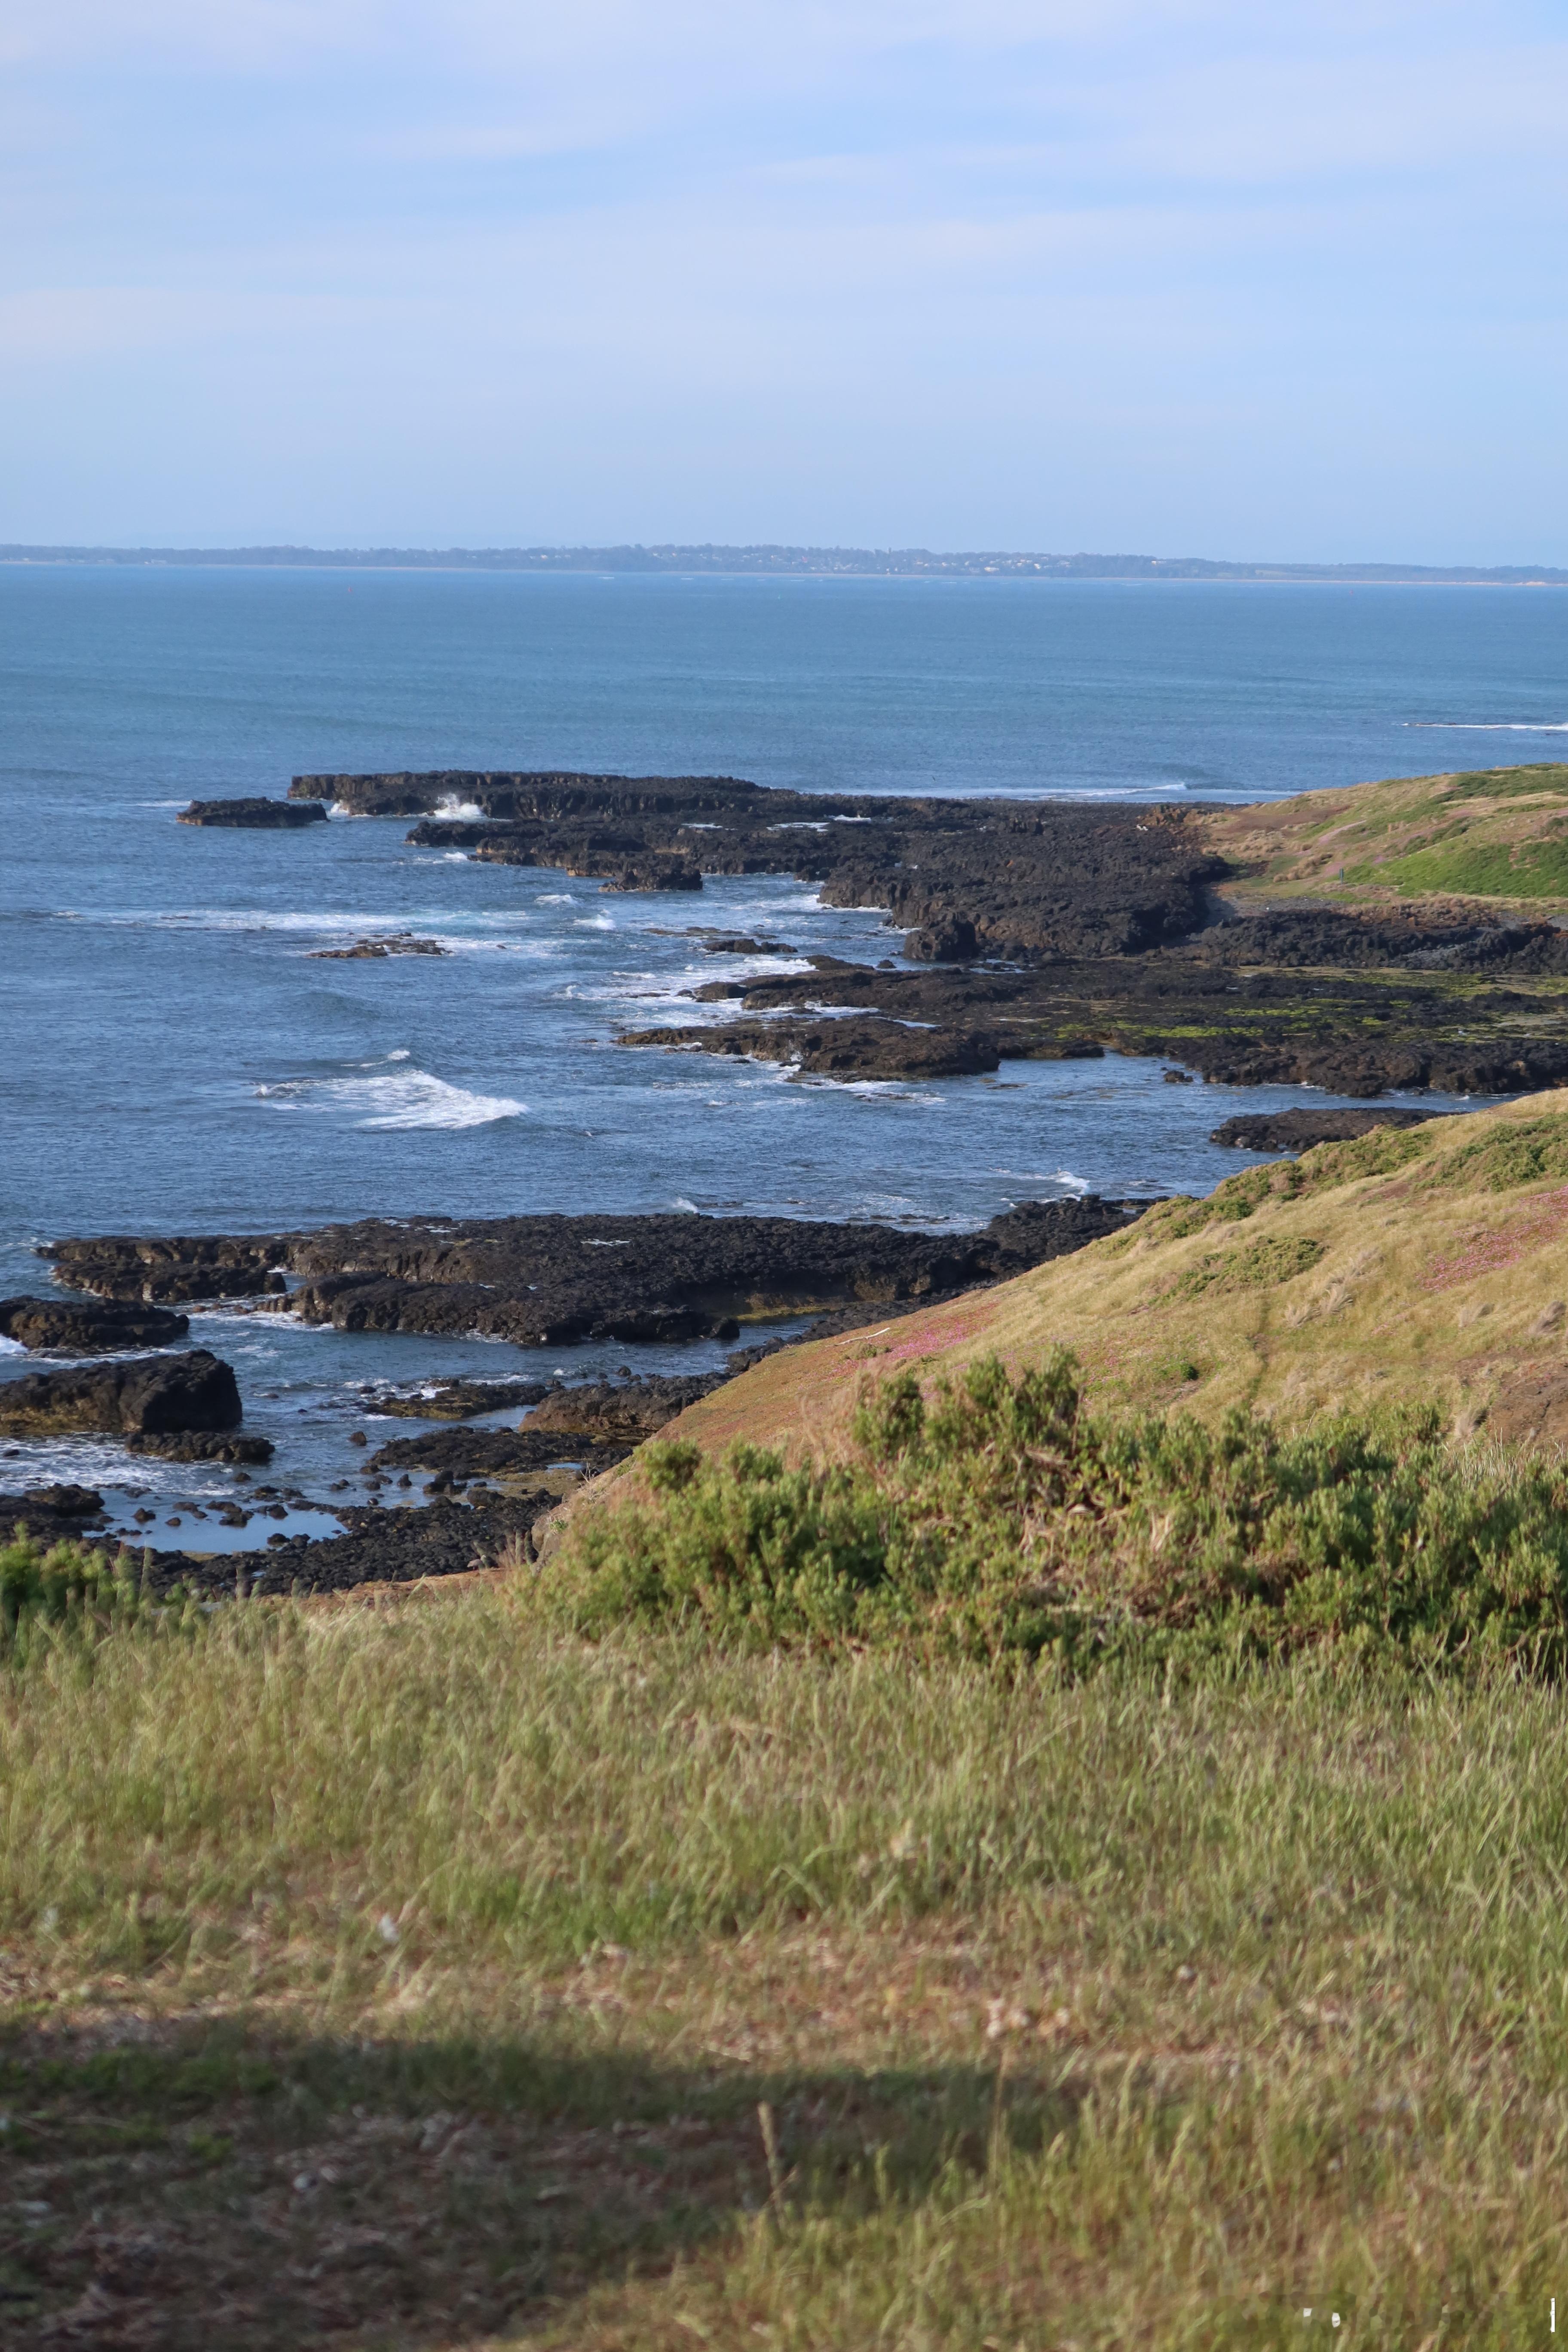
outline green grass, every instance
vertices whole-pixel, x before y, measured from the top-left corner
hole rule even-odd
[[[1559,839],[1515,844],[1458,841],[1451,847],[1437,845],[1373,866],[1362,865],[1347,869],[1346,880],[1353,883],[1374,879],[1407,895],[1450,894],[1533,899],[1557,899],[1568,895],[1568,841]]]
[[[0,2063],[9,2193],[0,2237],[7,2345],[30,2346],[86,2294],[161,2346],[253,2346],[887,2347],[1297,2345],[1308,2303],[1382,2347],[1532,2342],[1567,2274],[1568,1716],[1557,1693],[1500,1676],[1470,1687],[1293,1666],[1181,1685],[1113,1674],[1079,1686],[901,1654],[720,1652],[686,1635],[616,1635],[591,1648],[549,1631],[503,1589],[381,1612],[242,1603],[180,1638],[155,1625],[110,1627],[91,1645],[41,1643],[0,1687],[0,1932],[11,2007]]]

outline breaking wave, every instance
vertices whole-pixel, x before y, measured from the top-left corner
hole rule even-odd
[[[363,1129],[465,1129],[523,1115],[528,1106],[510,1097],[485,1096],[457,1087],[420,1069],[410,1067],[363,1076],[288,1081],[256,1088],[257,1097],[279,1110],[350,1113],[356,1127]]]

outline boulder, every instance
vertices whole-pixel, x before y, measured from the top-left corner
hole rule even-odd
[[[190,1318],[184,1314],[132,1303],[52,1297],[17,1297],[0,1301],[0,1334],[29,1349],[88,1355],[163,1347],[187,1335]]]
[[[225,1431],[237,1428],[242,1418],[241,1401],[232,1368],[204,1349],[181,1354],[31,1373],[0,1383],[0,1432],[12,1435],[46,1435],[85,1432],[133,1435],[194,1431]]]

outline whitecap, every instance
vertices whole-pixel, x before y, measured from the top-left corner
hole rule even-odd
[[[574,894],[567,893],[541,894],[536,902],[540,905],[557,905],[575,903]]]
[[[1058,1169],[1053,1172],[1051,1180],[1062,1184],[1074,1192],[1079,1194],[1087,1194],[1090,1189],[1090,1181],[1065,1169]]]
[[[460,801],[456,795],[447,795],[438,800],[434,814],[437,819],[470,821],[483,820],[484,812],[477,803]]]
[[[453,1130],[478,1127],[524,1114],[528,1106],[513,1098],[481,1095],[449,1084],[432,1074],[413,1067],[378,1076],[290,1081],[255,1088],[256,1095],[272,1108],[359,1113],[353,1124],[364,1130],[433,1129]]]
[[[1489,731],[1552,733],[1568,733],[1568,722],[1450,722],[1409,721],[1402,723],[1411,729],[1423,731]]]
[[[585,928],[604,931],[613,930],[616,928],[613,919],[606,915],[596,915],[591,918],[574,919],[573,928]]]

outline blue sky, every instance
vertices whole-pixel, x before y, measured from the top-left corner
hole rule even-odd
[[[0,0],[0,539],[125,542],[496,543],[674,539],[1114,550],[1276,558],[1567,562],[1568,20],[1562,6],[1436,0]]]

